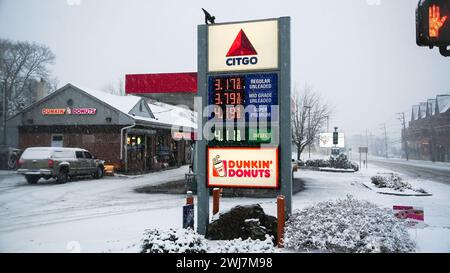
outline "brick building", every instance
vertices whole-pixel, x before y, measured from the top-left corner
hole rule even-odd
[[[430,99],[412,107],[411,120],[408,127],[406,129],[402,134],[403,143],[407,143],[409,158],[413,159],[437,161],[446,162],[450,161],[450,94],[446,94],[444,95],[439,95],[434,99]]]
[[[80,147],[90,151],[99,158],[115,165],[117,169],[126,172],[142,172],[154,170],[171,165],[180,165],[190,163],[191,133],[181,134],[171,130],[174,125],[193,132],[195,125],[191,111],[163,103],[153,102],[148,103],[144,98],[133,96],[118,96],[85,88],[81,88],[68,84],[28,107],[8,120],[7,125],[7,141],[10,146],[22,149],[41,146]],[[185,139],[178,139],[180,135]]]

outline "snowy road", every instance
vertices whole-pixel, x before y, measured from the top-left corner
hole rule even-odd
[[[450,184],[450,163],[446,163],[423,161],[413,160],[407,161],[399,159],[391,159],[373,158],[369,160],[373,163],[384,168],[399,172],[402,172],[411,176],[411,177],[422,178],[428,180],[439,182],[448,183]]]
[[[73,245],[80,245],[82,250],[91,252],[112,251],[121,251],[114,248],[114,243],[123,239],[121,234],[129,234],[128,230],[136,230],[136,234],[130,242],[138,242],[144,229],[150,226],[166,226],[165,222],[161,220],[164,214],[180,208],[184,201],[183,196],[167,195],[154,195],[138,194],[133,191],[134,187],[160,183],[167,180],[178,179],[187,171],[187,167],[146,176],[128,177],[106,177],[100,180],[80,180],[61,185],[57,184],[53,181],[46,182],[41,180],[37,185],[28,185],[23,177],[12,173],[0,173],[0,251],[47,251],[66,252],[71,249]],[[175,223],[167,222],[171,226]]]
[[[151,194],[140,194],[133,191],[136,187],[160,183],[164,181],[182,179],[188,167],[134,177],[106,177],[100,180],[81,180],[61,185],[51,182],[42,182],[36,185],[28,185],[24,178],[11,172],[0,172],[0,252],[138,252],[140,240],[145,229],[158,227],[164,229],[181,227],[182,218],[181,208],[185,201],[185,197],[181,195]],[[305,180],[305,190],[293,196],[293,208],[298,209],[329,199],[343,198],[349,193],[358,198],[373,202],[383,207],[391,209],[393,205],[410,205],[424,207],[427,228],[409,231],[412,237],[417,243],[419,252],[450,252],[450,184],[428,181],[418,178],[403,176],[415,187],[423,187],[434,195],[428,197],[396,196],[379,194],[365,187],[361,183],[369,181],[371,176],[388,170],[369,164],[369,168],[357,173],[326,173],[311,171],[299,171],[294,175]],[[237,205],[260,203],[266,212],[276,216],[276,199],[232,198],[221,198],[221,212]]]

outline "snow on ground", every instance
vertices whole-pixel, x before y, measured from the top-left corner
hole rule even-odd
[[[435,170],[442,170],[446,171],[450,170],[450,162],[435,162],[423,160],[411,160],[411,159],[407,161],[405,159],[397,158],[388,158],[373,156],[369,156],[368,160],[370,161],[372,159],[389,162],[399,164],[416,167],[427,167],[428,169]]]
[[[156,194],[152,195],[135,193],[133,189],[139,186],[161,183],[165,181],[183,179],[188,167],[183,167],[178,169],[132,177],[106,177],[100,180],[82,180],[60,185],[53,182],[41,182],[36,185],[28,185],[24,178],[13,173],[0,172],[0,252],[137,252],[145,229],[154,228],[168,229],[182,227],[182,206],[185,202],[185,196],[179,195]],[[371,176],[389,171],[369,164],[369,168],[356,173],[331,173],[302,170],[295,173],[296,177],[302,178],[306,181],[305,190],[293,196],[293,209],[300,209],[321,201],[346,197],[349,193],[359,199],[370,201],[383,207],[390,208],[394,205],[408,205],[424,207],[426,229],[410,230],[411,237],[417,242],[419,252],[450,252],[450,185],[446,184],[404,177],[414,188],[424,188],[434,195],[425,197],[381,195],[365,187],[361,183],[369,181]],[[267,213],[276,216],[276,200],[272,198],[265,199],[245,198],[221,198],[221,211],[229,209],[234,206],[259,203]]]
[[[139,194],[132,191],[135,187],[162,183],[167,180],[176,180],[184,177],[184,173],[188,171],[187,166],[183,168],[136,177],[106,177],[100,180],[80,180],[61,185],[57,184],[53,181],[47,182],[41,180],[37,185],[28,185],[22,176],[13,175],[3,176],[0,172],[0,252],[70,252],[73,247],[75,252],[80,247],[82,252],[103,252],[112,251],[117,252],[126,251],[137,252],[139,248],[128,249],[141,240],[144,229],[151,227],[168,228],[181,225],[180,207],[184,204],[185,197],[177,195],[155,195]]]

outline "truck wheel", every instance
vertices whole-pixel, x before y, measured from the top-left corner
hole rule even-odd
[[[68,170],[64,168],[60,170],[57,178],[58,183],[63,184],[67,182],[68,180]]]
[[[17,168],[17,161],[18,159],[16,154],[12,154],[9,158],[8,163],[8,168],[11,170],[16,170]]]
[[[26,175],[25,177],[29,185],[30,184],[36,184],[38,181],[40,177],[35,175]]]
[[[104,168],[102,166],[98,166],[96,172],[94,176],[97,179],[99,179],[103,177],[104,175]]]

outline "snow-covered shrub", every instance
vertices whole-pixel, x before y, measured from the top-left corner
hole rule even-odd
[[[427,193],[427,191],[421,188],[419,189],[413,189],[411,185],[407,182],[402,179],[399,175],[392,173],[388,176],[379,176],[381,175],[371,177],[371,180],[374,185],[379,188],[389,188],[398,191],[402,192],[406,190],[412,190],[421,193]]]
[[[214,252],[221,253],[271,253],[275,252],[275,248],[273,244],[273,239],[270,235],[266,235],[266,239],[262,241],[258,239],[257,240],[253,240],[250,238],[243,240],[241,238],[227,241],[222,241],[222,243],[218,245]]]
[[[311,167],[331,167],[330,162],[327,160],[320,159],[316,159],[314,160],[307,160],[306,162],[306,166]]]
[[[141,250],[142,253],[206,253],[208,248],[207,247],[206,239],[202,236],[190,229],[171,229],[167,231],[164,231],[156,229],[148,230],[144,233],[145,238],[142,240]]]
[[[294,249],[298,251],[309,250],[316,250],[336,252],[414,252],[415,248],[414,244],[411,240],[404,224],[401,220],[395,218],[391,210],[380,208],[374,204],[364,201],[358,200],[351,196],[347,196],[347,198],[341,200],[321,202],[313,206],[295,212],[286,223],[284,241],[286,247]]]
[[[403,191],[406,189],[412,189],[412,186],[408,183],[403,181],[401,177],[396,174],[391,173],[390,176],[377,176],[371,177],[372,182],[376,187],[381,188],[390,188],[399,191]]]
[[[341,169],[352,169],[356,171],[360,170],[359,169],[359,165],[353,162],[349,161],[347,156],[343,154],[341,154],[336,158],[332,158],[331,156],[329,160],[318,159],[312,160],[307,160],[306,162],[306,166],[312,167],[325,168],[332,167],[330,168]]]

